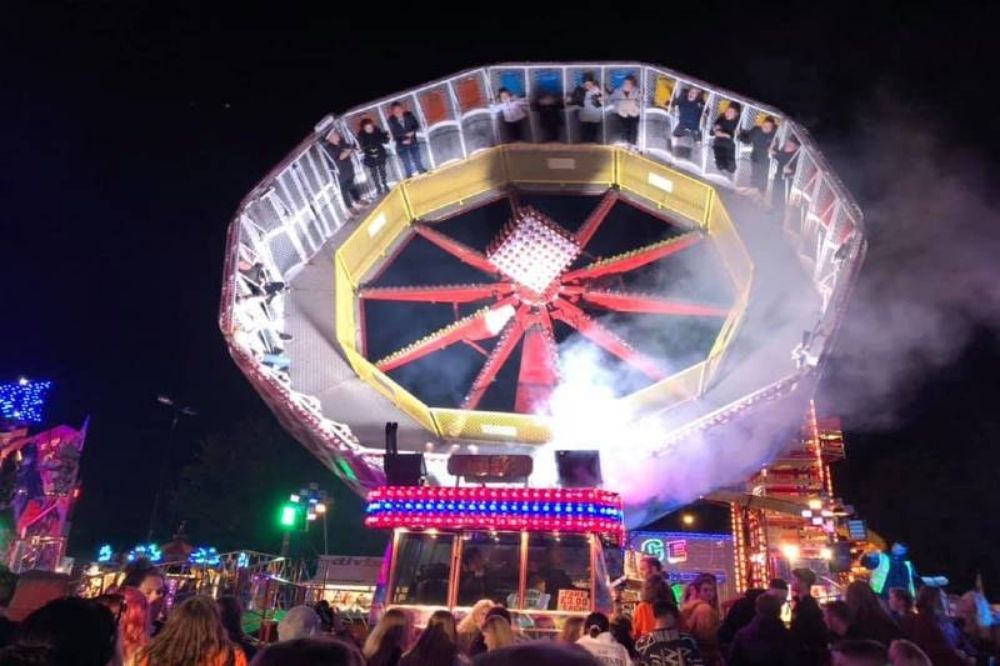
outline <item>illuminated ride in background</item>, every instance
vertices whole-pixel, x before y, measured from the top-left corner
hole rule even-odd
[[[12,533],[6,539],[5,563],[14,573],[34,569],[68,572],[70,565],[65,556],[72,511],[80,492],[78,478],[79,464],[87,433],[87,422],[79,430],[63,425],[31,434],[31,426],[43,422],[43,410],[51,382],[21,378],[14,383],[0,384],[0,476],[3,480],[3,508],[11,511],[14,519]]]
[[[603,487],[621,494],[627,526],[641,526],[694,497],[744,481],[778,454],[804,416],[866,248],[861,213],[804,128],[777,109],[665,68],[637,63],[504,64],[470,70],[327,117],[243,199],[229,229],[219,323],[234,360],[288,430],[346,483],[362,494],[386,484],[382,427],[397,421],[399,450],[423,455],[429,486],[475,485],[448,472],[448,458],[456,452],[532,456],[532,487],[559,486],[558,451],[591,451],[598,457]],[[419,120],[418,147],[432,173],[407,179],[390,143],[389,191],[358,218],[348,212],[322,139],[334,128],[353,141],[362,118],[388,129],[390,104],[398,99]],[[615,105],[601,106],[596,144],[584,144],[571,92],[589,72],[604,89],[616,89],[631,75],[641,90],[636,147],[618,141]],[[754,165],[749,147],[737,143],[735,173],[720,171],[713,161],[712,124],[731,105],[743,131],[775,119],[774,148],[794,151]],[[505,143],[497,96],[501,86],[529,102],[521,143]],[[676,103],[692,89],[704,105],[697,131],[682,132]],[[753,169],[767,168],[764,189],[751,190]],[[375,194],[359,160],[354,169],[364,190]]]

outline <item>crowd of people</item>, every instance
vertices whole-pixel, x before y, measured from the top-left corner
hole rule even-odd
[[[566,617],[557,635],[533,636],[516,613],[490,599],[478,600],[461,619],[444,609],[434,611],[418,631],[410,611],[390,607],[366,635],[353,631],[327,602],[291,607],[277,625],[277,642],[264,645],[244,634],[241,605],[235,597],[177,596],[169,613],[165,611],[165,577],[153,566],[137,567],[127,572],[122,585],[95,599],[57,598],[37,609],[16,625],[5,619],[0,628],[0,666],[459,666],[465,664],[556,664],[600,666],[934,666],[996,666],[1000,651],[1000,626],[982,593],[970,591],[949,605],[942,588],[919,584],[909,564],[902,578],[887,567],[887,576],[849,583],[842,599],[821,604],[811,595],[817,581],[814,571],[803,568],[793,570],[790,582],[774,578],[767,589],[751,589],[722,610],[715,576],[701,573],[686,585],[681,599],[677,599],[658,559],[646,558],[640,563],[641,599],[631,613],[610,617],[600,612]],[[903,586],[882,588],[886,580]]]

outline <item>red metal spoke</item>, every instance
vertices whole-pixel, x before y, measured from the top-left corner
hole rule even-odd
[[[500,301],[490,308],[485,308],[471,315],[446,326],[412,343],[376,362],[376,366],[384,372],[388,372],[458,342],[465,340],[482,340],[496,336],[506,322],[491,321],[491,316],[502,315],[505,308],[513,309],[516,298],[510,297]]]
[[[412,226],[415,232],[445,251],[467,264],[482,271],[493,275],[497,274],[497,270],[489,261],[483,253],[479,252],[452,238],[423,224],[416,224]]]
[[[365,299],[376,300],[441,303],[469,303],[494,298],[500,298],[510,295],[514,289],[514,285],[509,282],[475,284],[387,287],[365,287],[360,290],[360,296]]]
[[[576,235],[578,243],[581,248],[585,248],[592,239],[612,208],[618,200],[620,194],[615,190],[609,190],[604,196],[601,201],[584,223]]]
[[[466,409],[476,409],[486,392],[495,380],[497,375],[522,337],[522,329],[516,317],[504,329],[492,352],[487,358],[473,382],[469,391],[463,400],[461,408]]]
[[[554,303],[553,317],[569,325],[596,344],[622,360],[637,368],[652,379],[659,380],[665,378],[665,373],[654,360],[637,351],[615,334],[587,315],[583,310],[563,299],[557,299]]]
[[[620,312],[676,315],[683,316],[725,317],[728,313],[728,309],[715,306],[679,301],[672,299],[663,299],[641,294],[605,291],[596,291],[584,290],[582,294],[583,300],[608,309]]]
[[[515,397],[515,412],[529,414],[535,413],[546,408],[550,397],[558,380],[556,344],[551,330],[541,323],[535,323],[524,330],[521,360]]]
[[[605,275],[621,273],[631,271],[650,263],[684,250],[700,241],[703,237],[697,232],[691,232],[679,236],[645,246],[610,258],[597,261],[585,267],[565,274],[562,279],[564,283],[597,278]]]

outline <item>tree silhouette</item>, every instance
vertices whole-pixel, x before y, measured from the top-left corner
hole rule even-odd
[[[185,520],[187,534],[194,545],[210,545],[222,550],[250,549],[278,553],[282,537],[277,520],[278,510],[290,494],[309,482],[318,482],[331,496],[333,503],[328,519],[330,552],[334,554],[381,554],[387,535],[363,528],[363,502],[270,418],[255,418],[236,422],[226,430],[206,436],[199,442],[195,461],[183,468],[169,507],[173,525]],[[307,555],[322,552],[322,524],[315,524],[308,534],[296,534],[293,543],[300,554]]]

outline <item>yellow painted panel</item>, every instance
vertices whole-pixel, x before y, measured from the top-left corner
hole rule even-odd
[[[334,257],[335,267],[335,327],[337,339],[342,348],[356,349],[357,333],[355,310],[355,292],[343,262],[338,252]]]
[[[396,187],[360,222],[358,227],[336,252],[342,259],[352,283],[356,285],[362,282],[364,276],[377,260],[386,254],[391,244],[409,224],[411,220],[401,188]]]
[[[464,161],[447,165],[437,170],[431,175],[409,180],[403,185],[414,217],[421,218],[435,211],[457,204],[461,204],[466,200],[494,189],[502,188],[505,184],[503,157],[500,149],[494,148],[480,153]]]
[[[556,146],[544,145],[526,146],[511,145],[503,147],[507,173],[511,183],[540,183],[573,185],[588,184],[610,186],[614,181],[614,152],[611,148],[600,146]]]
[[[710,198],[714,192],[711,186],[684,174],[637,155],[620,150],[618,182],[622,189],[633,193],[664,209],[680,214],[701,226],[705,225]]]
[[[432,432],[436,432],[435,425],[429,409],[405,389],[379,370],[353,349],[344,349],[351,365],[360,378],[392,402],[399,408],[410,416],[422,426]]]
[[[651,408],[665,408],[697,397],[702,379],[705,363],[700,362],[688,368],[663,380],[622,398],[622,403],[631,410],[639,412]]]
[[[664,75],[658,75],[655,77],[653,89],[653,105],[662,108],[667,108],[672,100],[675,87],[676,81]]]
[[[432,408],[431,412],[439,428],[442,437],[489,441],[510,442],[544,443],[550,439],[551,431],[544,418],[530,415],[505,413]]]

